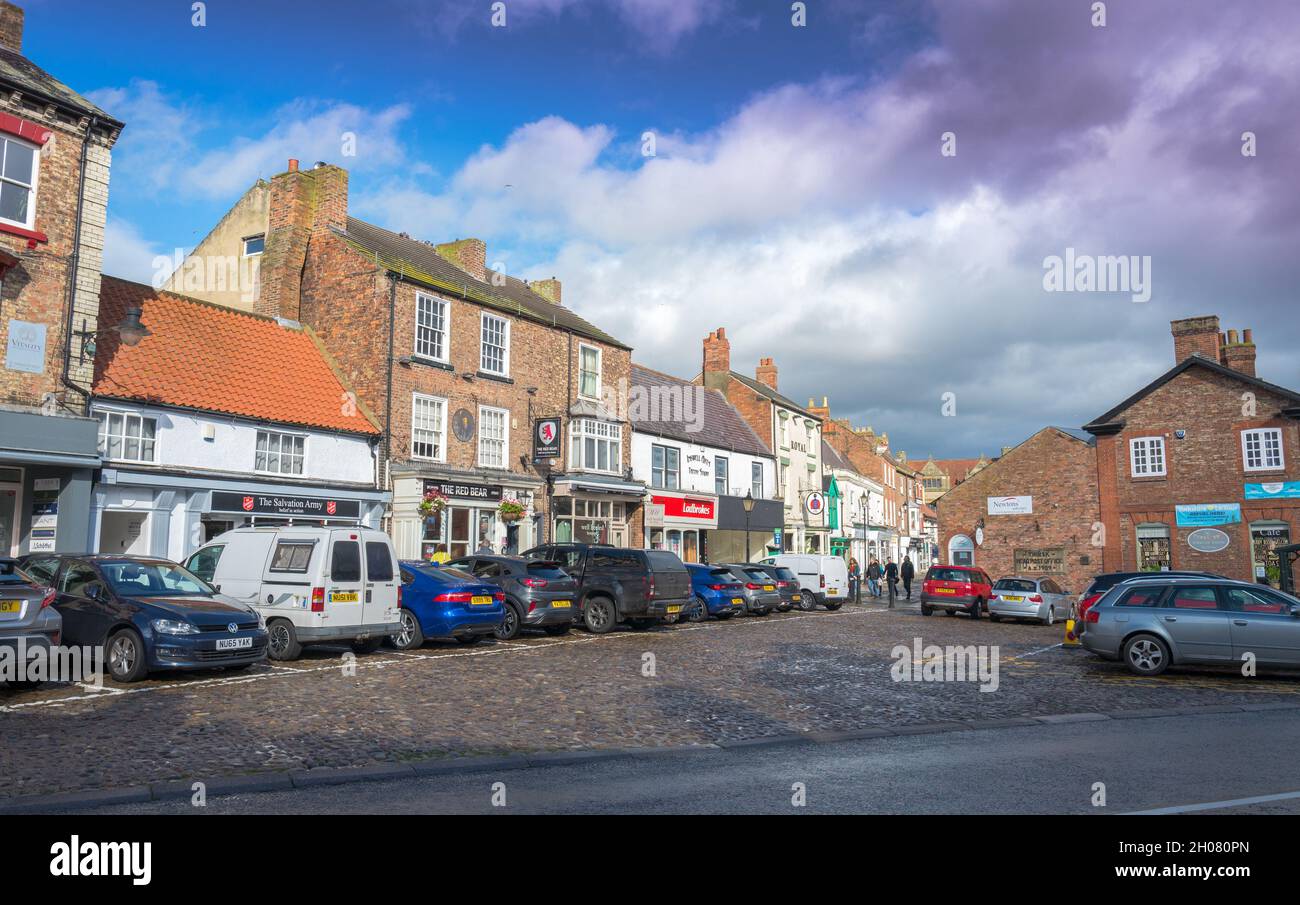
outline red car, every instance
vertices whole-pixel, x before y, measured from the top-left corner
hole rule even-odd
[[[943,610],[950,616],[962,611],[976,620],[982,612],[987,613],[988,601],[992,593],[992,581],[987,574],[978,568],[962,566],[931,566],[925,577],[920,598],[920,608],[923,616],[929,616],[936,610]]]

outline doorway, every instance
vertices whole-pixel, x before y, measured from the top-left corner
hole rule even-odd
[[[19,533],[19,526],[21,511],[21,483],[0,483],[0,553],[12,556],[18,555]]]
[[[109,554],[147,555],[149,543],[147,533],[148,514],[125,511],[107,511],[102,514],[100,535],[99,552]]]

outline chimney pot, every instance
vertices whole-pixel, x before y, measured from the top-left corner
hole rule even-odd
[[[1243,343],[1248,344],[1253,344],[1253,329],[1245,329],[1243,332]]]
[[[288,172],[298,172],[299,168],[299,161],[296,159],[289,159],[288,164]]]

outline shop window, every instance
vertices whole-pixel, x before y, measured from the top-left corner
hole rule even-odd
[[[1270,586],[1279,587],[1281,578],[1281,561],[1276,551],[1277,547],[1290,545],[1291,541],[1290,526],[1283,522],[1257,522],[1251,524],[1250,529],[1253,574],[1257,581],[1266,581]]]
[[[507,376],[509,372],[509,342],[510,328],[509,321],[504,318],[485,313],[482,316],[482,334],[480,370],[485,373],[500,376]]]
[[[652,488],[674,490],[680,487],[680,452],[677,448],[658,445],[652,445]]]
[[[729,477],[729,460],[725,457],[717,456],[714,461],[715,493],[719,496],[727,495],[728,491]]]
[[[157,422],[155,418],[121,412],[109,412],[101,411],[97,413],[99,421],[99,451],[103,457],[112,460],[151,463],[156,461],[156,442]]]
[[[304,474],[305,436],[295,435],[269,431],[258,431],[256,437],[255,471],[276,474],[300,475]]]
[[[1166,571],[1171,568],[1171,553],[1170,530],[1167,525],[1158,524],[1139,525],[1137,529],[1137,558],[1138,570],[1151,572]]]
[[[1276,427],[1241,431],[1244,467],[1246,471],[1280,470],[1284,468],[1284,457],[1282,443],[1282,431]]]
[[[440,362],[447,362],[449,357],[448,339],[449,311],[447,302],[432,296],[421,293],[417,294],[416,309],[415,342],[414,354],[418,357]]]
[[[1130,440],[1130,453],[1131,473],[1133,477],[1140,477],[1163,476],[1167,474],[1166,465],[1164,439],[1160,437],[1144,437]]]
[[[602,354],[599,348],[582,344],[579,348],[579,393],[582,397],[595,400],[600,399],[602,382],[601,365]]]

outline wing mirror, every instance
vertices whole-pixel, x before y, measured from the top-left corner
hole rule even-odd
[[[90,599],[98,601],[102,599],[104,595],[104,587],[101,583],[96,581],[88,584],[85,588],[85,596]]]
[[[1294,618],[1300,618],[1300,605],[1292,605],[1289,610],[1289,615]]]

